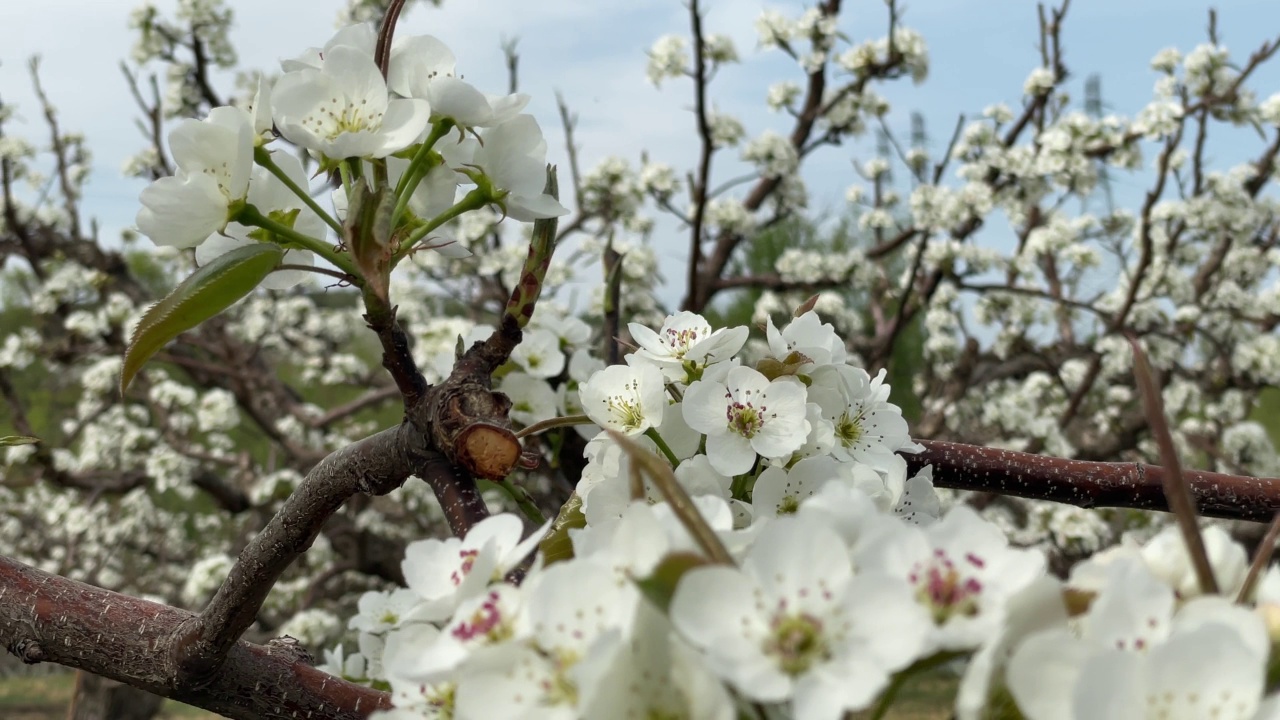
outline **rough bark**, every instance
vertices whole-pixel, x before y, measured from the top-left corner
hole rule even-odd
[[[373,709],[390,707],[389,695],[324,674],[304,661],[296,650],[286,645],[257,645],[242,641],[235,644],[207,684],[199,688],[176,684],[171,650],[176,628],[196,617],[190,612],[101,589],[37,570],[8,558],[0,557],[0,644],[26,662],[54,662],[79,669],[239,720],[355,720],[367,717]]]

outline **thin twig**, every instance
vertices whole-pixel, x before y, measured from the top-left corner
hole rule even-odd
[[[593,422],[585,415],[580,414],[553,418],[538,422],[521,429],[515,433],[516,439],[539,434],[555,428],[589,424]]]
[[[392,384],[372,390],[361,396],[340,406],[331,409],[327,412],[308,421],[313,428],[324,428],[344,418],[393,398],[399,395],[399,389]]]
[[[671,467],[628,437],[606,427],[604,432],[621,447],[630,459],[633,473],[643,471],[659,490],[677,518],[708,557],[715,562],[735,566],[732,556],[711,527],[698,511],[689,495],[679,483]],[[642,484],[640,496],[644,496]]]
[[[1155,379],[1153,370],[1144,351],[1134,338],[1130,336],[1129,340],[1133,350],[1135,375],[1150,428],[1159,449],[1161,459],[1166,471],[1164,487],[1170,510],[1174,515],[1196,572],[1202,592],[1216,595],[1218,588],[1199,527],[1195,501],[1189,486],[1182,477],[1181,463],[1168,426],[1159,385]]]
[[[1236,602],[1242,604],[1248,602],[1252,597],[1254,588],[1269,564],[1274,553],[1276,543],[1280,536],[1280,512],[1278,512],[1270,524],[1262,540],[1258,546],[1248,572],[1237,597]]]

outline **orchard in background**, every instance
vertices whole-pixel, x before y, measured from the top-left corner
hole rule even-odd
[[[921,122],[898,138],[883,86],[928,77],[929,53],[904,10],[888,2],[881,36],[855,35],[838,0],[795,13],[763,12],[756,51],[792,57],[797,78],[761,89],[778,125],[754,137],[715,104],[715,77],[744,53],[691,2],[685,31],[657,39],[647,57],[649,81],[689,98],[699,155],[680,167],[645,156],[579,168],[571,88],[560,101],[563,141],[549,141],[516,84],[518,57],[509,45],[510,88],[475,88],[457,65],[447,35],[414,35],[398,1],[354,3],[333,37],[281,48],[282,62],[221,91],[214,71],[237,67],[222,2],[183,0],[172,18],[147,5],[132,16],[139,40],[126,73],[148,143],[127,170],[150,181],[126,243],[103,242],[80,206],[91,159],[82,136],[62,127],[33,61],[32,75],[50,136],[41,142],[13,135],[13,107],[0,105],[4,334],[0,339],[5,478],[0,487],[0,643],[26,663],[55,662],[116,680],[132,717],[150,717],[143,690],[240,718],[840,718],[855,710],[883,716],[913,676],[945,664],[964,668],[955,710],[960,718],[1280,717],[1272,638],[1280,637],[1280,573],[1269,563],[1280,525],[1263,526],[1280,508],[1280,457],[1257,413],[1280,376],[1280,201],[1280,97],[1250,83],[1280,48],[1280,37],[1243,56],[1228,55],[1211,12],[1206,43],[1153,58],[1154,97],[1134,118],[1104,115],[1095,90],[1082,108],[1063,92],[1065,4],[1039,11],[1040,66],[1030,68],[1018,107],[974,105],[941,148],[930,148]],[[811,157],[841,153],[853,160],[848,215],[833,222],[810,212],[804,170]],[[663,307],[657,256],[686,254],[678,307]],[[1207,151],[1209,137],[1242,128],[1258,139],[1252,156],[1222,159]],[[1122,207],[1110,194],[1117,177],[1147,188],[1138,206]],[[732,158],[751,164],[749,178],[718,171]],[[879,152],[860,158],[867,134]]]

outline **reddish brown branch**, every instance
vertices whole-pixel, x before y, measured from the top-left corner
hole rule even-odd
[[[174,631],[195,617],[186,611],[123,595],[39,571],[11,559],[0,556],[0,644],[27,663],[52,662],[87,671],[235,719],[250,720],[280,720],[311,717],[338,720],[364,719],[373,710],[390,708],[390,695],[325,674],[304,662],[295,651],[243,642],[233,644],[226,660],[202,688],[182,687],[169,660]]]
[[[384,79],[388,73],[394,32],[406,0],[391,0],[380,25],[375,48],[374,59]]]
[[[689,7],[691,19],[691,32],[694,43],[693,58],[694,66],[693,77],[695,93],[695,114],[700,142],[700,151],[698,165],[691,188],[692,218],[690,225],[690,245],[687,278],[686,298],[696,298],[699,291],[699,275],[703,261],[702,248],[705,212],[709,198],[708,190],[712,157],[715,151],[715,145],[711,130],[706,101],[707,87],[709,81],[705,53],[705,38],[702,27],[702,15],[697,0],[691,0]]]
[[[1103,462],[1072,460],[942,441],[919,440],[926,450],[916,455],[905,455],[911,473],[932,464],[936,487],[997,493],[1032,499],[1060,502],[1084,508],[1108,507],[1168,511],[1163,485],[1165,470],[1161,467],[1137,463]],[[1190,487],[1201,516],[1267,522],[1280,510],[1280,478],[1257,478],[1202,471],[1183,470],[1183,476]]]

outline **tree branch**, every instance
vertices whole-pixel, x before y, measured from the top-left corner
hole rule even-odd
[[[0,555],[0,644],[27,663],[53,662],[99,675],[238,720],[292,720],[311,717],[338,720],[363,720],[372,710],[390,708],[390,695],[328,675],[307,664],[288,645],[234,643],[225,661],[202,688],[178,686],[170,656],[175,631],[195,618],[190,612],[101,589],[40,571]]]
[[[931,463],[936,487],[996,493],[1032,499],[1060,502],[1084,508],[1106,507],[1169,511],[1162,483],[1166,472],[1162,467],[1139,463],[1105,462],[1073,460],[943,441],[919,440],[926,450],[915,455],[904,455],[911,474]],[[1280,510],[1280,478],[1257,478],[1202,471],[1183,470],[1183,475],[1191,489],[1201,516],[1267,522]]]
[[[328,518],[356,493],[384,494],[400,486],[415,470],[405,444],[413,441],[412,427],[404,424],[363,439],[329,455],[311,471],[268,524],[241,552],[234,567],[204,611],[175,630],[171,645],[172,661],[180,684],[198,687],[210,681],[236,642],[257,619],[258,611],[274,584],[294,560],[309,548]]]

